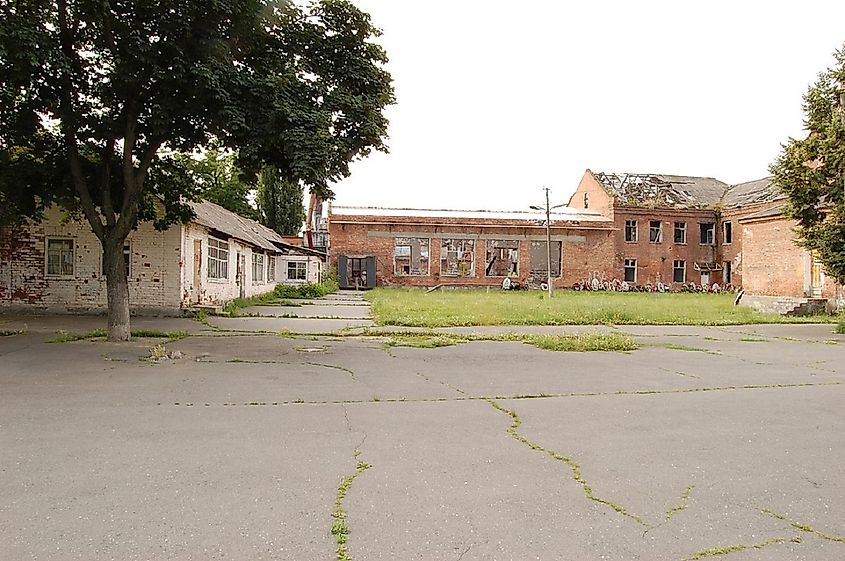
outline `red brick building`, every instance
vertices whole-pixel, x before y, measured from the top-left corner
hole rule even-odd
[[[570,207],[598,211],[612,221],[615,229],[613,259],[610,265],[611,277],[639,284],[663,284],[677,288],[684,283],[729,285],[738,286],[743,283],[742,250],[742,236],[738,229],[738,219],[772,205],[778,195],[768,179],[735,185],[729,185],[714,178],[632,173],[595,173],[588,169],[569,203]]]
[[[364,207],[345,207],[332,205],[329,211],[328,225],[331,263],[338,270],[342,286],[403,285],[432,287],[439,284],[465,286],[501,286],[506,276],[523,283],[539,284],[545,281],[547,268],[546,229],[541,221],[546,215],[538,212],[513,212],[399,209]],[[609,266],[613,260],[615,227],[608,218],[593,210],[565,209],[551,215],[552,274],[555,287],[568,287],[592,274],[610,274]]]

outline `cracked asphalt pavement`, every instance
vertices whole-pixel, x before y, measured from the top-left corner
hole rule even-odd
[[[165,344],[172,357],[156,362],[145,360],[154,341],[46,343],[49,333],[36,331],[0,338],[0,560],[208,559],[309,561],[347,558],[351,560],[670,560],[845,560],[845,337],[832,334],[830,325],[708,328],[672,327],[625,328],[644,346],[630,353],[570,353],[545,351],[517,342],[475,342],[435,349],[384,347],[383,339],[363,337],[281,336],[196,330],[186,339]]]

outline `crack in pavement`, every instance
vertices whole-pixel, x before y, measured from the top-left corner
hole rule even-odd
[[[338,561],[351,561],[347,545],[348,537],[350,531],[347,520],[347,513],[344,506],[344,500],[354,480],[365,471],[373,466],[360,459],[362,447],[367,438],[367,433],[363,431],[355,431],[351,424],[346,406],[341,403],[348,432],[361,432],[362,438],[353,451],[353,457],[356,462],[355,470],[342,478],[338,485],[334,508],[332,515],[332,522],[331,533],[335,538],[337,544],[336,557]]]
[[[782,537],[775,537],[765,541],[754,544],[733,544],[733,545],[702,549],[696,552],[690,557],[682,561],[698,561],[705,558],[720,556],[752,549],[760,550],[773,545],[782,544],[788,541],[795,543],[800,543],[800,536],[796,536],[788,540]]]
[[[453,390],[464,393],[464,396],[454,397],[424,398],[391,398],[336,400],[314,400],[306,401],[302,399],[289,400],[265,401],[227,402],[218,403],[206,402],[202,404],[206,407],[217,406],[259,406],[360,404],[375,403],[434,403],[472,401],[508,400],[516,401],[534,399],[554,399],[567,398],[663,395],[748,390],[786,389],[842,386],[845,382],[832,381],[830,382],[782,384],[767,384],[689,388],[677,388],[665,390],[621,390],[613,392],[577,392],[546,394],[526,394],[486,396],[476,396],[470,395],[455,387],[445,384]],[[172,406],[194,406],[195,402],[174,402]],[[163,406],[159,401],[156,406]]]
[[[760,509],[761,513],[776,519],[789,523],[791,527],[800,531],[803,532],[812,534],[825,540],[840,543],[845,543],[845,537],[841,536],[832,536],[820,531],[809,525],[791,520],[782,515],[775,512],[769,509]]]
[[[582,475],[580,465],[573,459],[546,448],[519,434],[518,429],[522,421],[516,412],[501,405],[492,399],[485,399],[491,406],[510,417],[512,421],[510,426],[507,430],[511,437],[533,450],[538,451],[555,460],[569,465],[571,478],[582,487],[585,497],[590,500],[610,507],[618,513],[630,519],[647,528],[654,527],[641,517],[630,512],[624,507],[611,501],[597,496],[592,488]]]

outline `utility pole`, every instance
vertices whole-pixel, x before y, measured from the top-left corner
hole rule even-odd
[[[533,205],[529,207],[533,210],[545,210],[546,220],[545,218],[547,250],[547,285],[548,297],[553,298],[553,289],[551,265],[551,227],[550,214],[551,210],[566,205],[562,204],[550,206],[550,188],[544,186],[545,196],[545,206]],[[561,246],[561,253],[560,258],[562,259],[562,243]]]
[[[845,131],[845,82],[839,85],[841,89],[840,94],[840,104],[839,109],[842,122],[843,131]],[[843,202],[845,205],[845,169],[843,169]]]
[[[550,208],[549,193],[550,189],[548,187],[544,187],[545,192],[546,214],[546,230],[547,252],[547,281],[549,298],[553,298],[553,289],[551,265],[551,238],[550,215]]]

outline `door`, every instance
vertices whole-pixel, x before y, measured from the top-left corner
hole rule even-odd
[[[813,251],[810,256],[811,264],[811,269],[810,273],[811,281],[811,292],[810,296],[814,298],[819,298],[822,296],[823,280],[823,275],[821,263],[819,261],[817,252]]]
[[[236,281],[239,288],[239,298],[245,298],[245,257],[243,253],[239,252],[237,254],[237,262]]]
[[[709,287],[710,281],[710,272],[701,272],[701,285],[708,285]]]
[[[193,265],[194,263],[193,272],[194,273],[193,280],[193,296],[192,300],[196,303],[200,303],[202,290],[201,283],[202,251],[202,240],[194,240],[193,247],[194,245]]]

